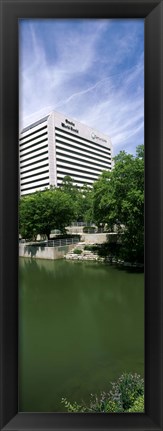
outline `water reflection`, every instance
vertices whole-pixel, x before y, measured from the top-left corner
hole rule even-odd
[[[63,407],[60,402],[62,396],[66,396],[70,399],[75,400],[87,399],[92,392],[108,388],[108,382],[114,380],[124,371],[134,371],[143,373],[143,274],[133,274],[100,264],[95,263],[33,260],[20,258],[19,292],[19,308],[20,312],[19,323],[20,342],[19,347],[20,369],[20,411],[61,411]]]

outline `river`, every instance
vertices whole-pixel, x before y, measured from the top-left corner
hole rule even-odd
[[[84,262],[35,260],[20,258],[19,281],[19,411],[38,412],[58,412],[65,411],[60,398],[65,397],[72,401],[90,400],[90,393],[97,393],[101,390],[107,391],[110,387],[110,382],[116,380],[124,371],[144,374],[144,274],[128,272],[102,263],[90,262]]]

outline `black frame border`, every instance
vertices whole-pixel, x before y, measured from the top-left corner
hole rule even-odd
[[[163,256],[163,231],[162,227],[163,207],[163,58],[163,0],[86,0],[82,1],[74,0],[61,1],[49,0],[0,0],[1,28],[1,73],[0,92],[1,96],[0,125],[1,134],[0,157],[1,168],[0,197],[1,202],[0,221],[0,236],[1,302],[0,316],[1,340],[0,349],[1,367],[0,402],[1,416],[1,429],[5,431],[14,430],[84,430],[144,430],[159,431],[163,430],[163,337],[162,330],[163,298],[162,294],[163,276],[162,264]],[[145,414],[102,414],[18,413],[18,279],[18,106],[18,18],[48,18],[144,18],[145,22],[145,308],[146,312],[145,331]]]

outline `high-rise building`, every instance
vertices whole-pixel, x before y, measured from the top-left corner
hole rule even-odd
[[[85,184],[91,186],[103,170],[112,170],[112,146],[110,138],[102,133],[66,116],[56,112],[51,112],[50,114],[36,122],[23,129],[20,134],[19,145],[20,190],[20,194],[24,195],[32,193],[38,190],[43,190],[52,186],[60,186],[64,177],[68,174],[72,178],[74,183],[81,187]]]

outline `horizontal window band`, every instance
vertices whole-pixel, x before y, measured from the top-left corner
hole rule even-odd
[[[61,163],[57,163],[57,172],[60,173],[65,172],[65,175],[67,175],[66,171],[72,171],[72,175],[77,175],[75,174],[77,173],[81,173],[81,175],[94,175],[96,177],[101,173],[101,169],[97,171],[95,170],[94,169],[91,173],[88,167],[83,166],[83,168],[80,168],[78,165],[78,168],[73,165],[69,166],[64,165],[66,164]],[[71,174],[69,174],[70,175],[71,177]]]
[[[24,165],[24,163],[20,166],[20,170],[21,168],[25,168],[34,164],[42,162],[48,160],[48,156],[40,160],[32,162],[33,163],[29,163]],[[37,169],[37,167],[36,167],[32,169]],[[39,164],[38,169],[40,166]]]
[[[67,144],[67,146],[70,148],[65,148],[59,145],[56,145],[56,149],[63,149],[65,151],[69,151],[75,154],[86,156],[86,154],[82,151],[84,151],[83,149],[79,147],[77,148],[72,145]],[[98,160],[102,161],[102,156],[103,158],[104,157],[106,161],[106,158],[108,158],[110,161],[112,157],[106,157],[106,155],[103,156],[103,153],[98,154],[93,152],[94,151],[90,151],[86,149],[85,150],[86,152],[90,154],[96,159],[97,157],[97,160],[99,155],[100,159]],[[62,145],[62,142],[63,141],[60,141],[56,140],[57,143],[61,143]],[[66,144],[67,143],[63,143],[65,146]],[[71,149],[72,147],[73,149],[73,150]],[[78,152],[79,150],[80,152],[80,153]]]
[[[33,153],[37,151],[37,152],[45,148],[48,148],[48,144],[46,144],[38,148],[35,148],[35,149],[24,154],[20,154],[20,158],[25,157],[25,156]]]
[[[34,156],[22,159],[24,160],[22,161],[27,161],[33,159],[37,157],[39,157],[45,154],[48,154],[48,151],[44,151],[43,153],[37,154]]]
[[[30,136],[34,135],[34,134],[46,129],[47,129],[47,125],[46,125],[42,127],[32,132],[31,132],[25,136],[19,139],[19,141],[23,141],[21,140],[28,138]],[[25,133],[25,129],[24,131],[21,133]]]
[[[49,186],[49,182],[45,184],[44,185],[40,184],[36,186],[29,187],[25,188],[22,189],[21,187],[21,191],[23,192],[29,190],[36,189],[36,188]]]
[[[48,136],[46,131],[45,133],[44,133],[33,139],[32,139],[31,139],[20,144],[18,145],[23,148],[21,150],[20,148],[20,152],[28,148],[31,148],[33,146],[38,145],[38,144],[46,141],[47,139],[47,138],[40,141],[36,142],[31,145],[30,145],[25,148],[22,147],[25,145],[30,142],[33,142],[34,140],[34,139],[38,139],[43,137],[44,136]]]
[[[94,162],[80,158],[81,157],[75,157],[70,155],[64,154],[58,151],[56,151],[56,158],[58,155],[63,157],[62,158],[63,162],[64,161],[63,159],[69,157],[70,159],[79,160],[81,162],[83,163],[81,164],[90,163],[90,165],[94,165],[98,167],[101,167],[107,169],[107,166],[102,164],[103,163],[97,163],[97,164]],[[108,167],[110,167],[109,165]]]
[[[29,181],[25,182],[22,183],[21,181],[21,186],[22,186],[36,182],[43,181],[49,179],[49,174],[48,176],[41,178]]]
[[[72,178],[73,182],[73,183],[77,184],[76,183],[84,184],[88,184],[89,183],[92,187],[93,182],[92,184],[92,181],[87,181],[77,180],[79,179],[75,180]],[[62,180],[58,180],[57,183],[61,182],[60,183],[61,186],[62,184]]]
[[[55,131],[56,130],[63,133],[67,134],[71,136],[75,139],[78,138],[92,144],[96,145],[98,148],[99,146],[103,148],[103,147],[107,149],[108,148],[102,145],[103,144],[98,144],[98,143],[93,141],[92,139],[92,141],[82,137],[81,138],[78,134],[77,136],[66,130],[66,131],[57,127],[55,127]],[[64,137],[63,135],[60,136]],[[109,148],[108,149],[109,151]]]
[[[58,168],[65,169],[70,169],[80,172],[78,171],[85,172],[83,165],[84,164],[80,164],[77,162],[78,163],[72,162],[66,162],[72,165],[71,166],[63,165],[63,159],[58,158],[57,165],[57,170]],[[97,175],[101,173],[102,171],[102,169],[100,168],[98,169],[90,167],[87,165],[85,166],[88,170],[89,168],[90,174],[93,173],[97,174]],[[64,162],[65,164],[65,159]],[[83,169],[80,168],[82,167]]]
[[[83,169],[85,168],[81,169],[81,166],[83,167],[83,164],[81,165],[79,165],[79,163],[71,162],[68,163],[72,165],[70,166],[66,166],[62,164],[65,163],[65,160],[58,158],[57,161],[57,170],[58,168],[65,169],[70,169],[75,170],[79,172],[87,172]],[[104,171],[109,171],[111,170],[104,168],[105,169],[98,168],[100,169],[90,167],[87,165],[85,165],[86,169],[89,169],[90,174],[93,173],[95,175],[99,175]],[[74,168],[74,166],[76,166],[79,168]]]
[[[77,174],[75,173],[80,171],[81,175],[86,174],[84,175],[90,174],[91,176],[91,174],[97,177],[98,176],[100,175],[101,171],[97,172],[92,171],[94,172],[87,171],[83,169],[78,170],[80,169],[78,168],[79,169],[72,167],[74,166],[68,167],[61,165],[57,165],[57,174],[62,173],[63,170],[65,173],[65,175],[75,175]],[[71,170],[74,172],[69,174],[65,172],[66,168],[69,172]]]
[[[101,170],[97,172],[90,172],[89,170],[81,169],[77,168],[79,169],[70,166],[66,166],[59,164],[61,165],[57,165],[57,173],[62,174],[63,171],[65,174],[66,175],[76,175],[76,171],[77,173],[81,173],[81,175],[92,175],[90,176],[94,175],[96,178],[99,174],[100,176]],[[67,171],[72,171],[72,173],[71,174],[67,174],[66,170]]]
[[[50,164],[47,163],[45,164],[40,166],[40,165],[34,168],[21,171],[20,174],[22,175],[27,173],[41,168],[41,169],[46,167]]]
[[[49,170],[45,170],[45,171],[33,174],[25,176],[22,176],[21,174],[21,181],[23,181],[25,179],[33,177],[40,175],[43,175],[49,173]],[[40,178],[39,179],[40,181]]]
[[[70,175],[73,180],[73,176],[76,177],[77,177],[90,180],[94,182],[98,178],[98,174],[96,179],[91,177],[87,177],[87,176],[74,173],[75,174],[68,174],[63,172],[61,175],[61,173],[57,173],[57,178],[62,178],[62,175],[64,179],[64,176],[68,175],[69,177]]]
[[[71,143],[74,148],[73,144],[80,145],[79,148],[80,150],[84,149],[88,151],[88,148],[91,152],[96,151],[95,153],[96,155],[100,154],[99,155],[103,154],[109,156],[111,160],[111,150],[108,149],[108,152],[107,149],[104,147],[100,148],[96,148],[92,142],[92,146],[87,144],[88,143],[82,142],[76,139],[72,140],[72,139],[62,135],[56,134],[56,142],[59,142],[63,144],[66,144],[66,142],[62,140],[65,139],[69,145],[69,147]],[[82,145],[82,149],[81,147]]]

